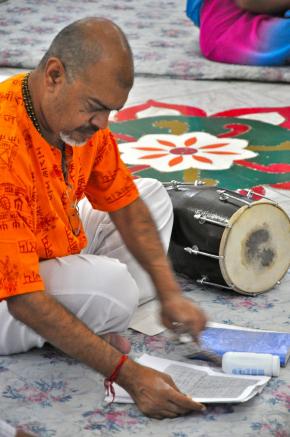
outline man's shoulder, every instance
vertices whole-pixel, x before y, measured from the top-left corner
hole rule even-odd
[[[20,126],[22,122],[23,112],[23,106],[22,91],[21,87],[22,81],[24,74],[19,74],[9,78],[0,84],[0,140],[9,137],[14,137],[16,134],[19,135]]]
[[[4,81],[0,82],[0,87],[10,85],[8,84],[12,84],[13,86],[21,84],[19,85],[21,85],[23,78],[26,74],[25,72],[21,72],[21,73],[7,77]]]
[[[0,112],[7,108],[11,108],[16,107],[22,104],[22,100],[21,85],[24,74],[22,73],[15,76],[10,77],[3,82],[0,83]]]
[[[0,169],[2,173],[4,169],[11,169],[16,163],[18,158],[26,152],[27,147],[25,135],[25,123],[23,123],[23,105],[21,85],[24,74],[20,74],[9,78],[0,84]]]

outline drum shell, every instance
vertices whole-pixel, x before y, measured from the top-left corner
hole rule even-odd
[[[244,199],[239,194],[234,193],[237,200],[229,202],[223,202],[220,198],[220,194],[217,188],[204,186],[198,187],[186,185],[181,185],[179,189],[168,189],[169,194],[174,208],[174,222],[171,240],[169,248],[169,255],[176,272],[182,273],[194,279],[201,279],[205,276],[207,281],[216,283],[226,287],[232,285],[226,283],[220,270],[219,260],[201,255],[196,255],[188,253],[185,248],[197,246],[198,250],[204,252],[218,256],[219,255],[220,243],[226,226],[229,219],[243,204],[238,201],[239,198]],[[205,222],[201,224],[199,219],[194,218],[195,214],[204,215],[220,224]],[[227,193],[233,193],[227,190],[222,190]],[[252,202],[248,198],[247,202]]]

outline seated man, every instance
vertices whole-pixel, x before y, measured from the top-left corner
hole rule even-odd
[[[130,47],[122,31],[113,23],[105,19],[89,18],[72,23],[58,34],[37,68],[28,74],[20,74],[0,84],[0,296],[1,331],[0,336],[0,355],[26,351],[33,347],[41,347],[46,341],[105,375],[107,387],[115,380],[130,393],[140,410],[145,414],[157,418],[170,417],[205,408],[179,392],[169,376],[139,365],[126,356],[130,348],[128,341],[116,334],[126,329],[138,303],[152,298],[156,293],[160,300],[162,322],[172,330],[176,324],[196,337],[205,326],[205,316],[199,308],[183,297],[164,253],[168,245],[172,223],[172,209],[168,195],[160,183],[151,179],[144,179],[134,183],[130,173],[121,160],[114,137],[107,127],[110,111],[120,109],[125,103],[133,83],[133,61]]]
[[[203,55],[210,60],[226,63],[269,66],[290,65],[290,23],[289,16],[290,0],[187,0],[187,15],[200,29],[200,48]]]

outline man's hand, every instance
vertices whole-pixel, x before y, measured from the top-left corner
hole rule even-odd
[[[169,375],[159,372],[155,370],[138,364],[133,362],[128,362],[123,367],[117,380],[118,384],[122,385],[125,390],[129,392],[141,412],[147,416],[158,419],[168,418],[172,418],[189,413],[193,411],[203,411],[206,409],[204,405],[193,401],[189,396],[180,392]]]
[[[157,230],[147,207],[141,199],[137,199],[134,203],[122,209],[110,214],[126,245],[141,265],[149,274],[155,286],[156,292],[161,304],[161,317],[164,325],[170,329],[177,323],[182,324],[183,332],[188,332],[197,337],[200,331],[204,329],[206,322],[206,318],[202,310],[193,304],[188,300],[182,297],[182,293],[162,246]]]
[[[79,320],[51,296],[42,291],[13,297],[8,300],[9,309],[16,318],[29,326],[61,350],[107,376],[111,375],[122,354],[92,332]],[[173,417],[195,410],[199,411],[203,409],[202,405],[194,402],[178,390],[169,376],[138,364],[129,359],[123,365],[116,381],[129,392],[142,412],[149,416],[158,418]],[[176,298],[175,303],[182,313],[182,309],[190,304],[185,300],[182,306]],[[173,300],[170,305],[174,306]],[[169,299],[166,304],[169,306]],[[176,319],[179,314],[175,314]]]
[[[198,306],[194,305],[191,301],[183,297],[182,295],[177,294],[170,297],[162,302],[161,311],[161,318],[163,325],[172,330],[178,327],[178,333],[188,333],[197,339],[200,332],[205,329],[206,321],[206,317],[202,310]]]

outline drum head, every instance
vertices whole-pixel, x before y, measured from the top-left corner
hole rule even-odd
[[[225,281],[236,291],[243,294],[253,295],[264,292],[272,288],[284,276],[288,269],[290,260],[290,222],[287,214],[278,206],[273,203],[261,201],[251,203],[250,207],[245,206],[236,211],[230,219],[228,224],[232,227],[226,229],[223,234],[220,245],[220,254],[223,258],[220,261],[220,267]]]

